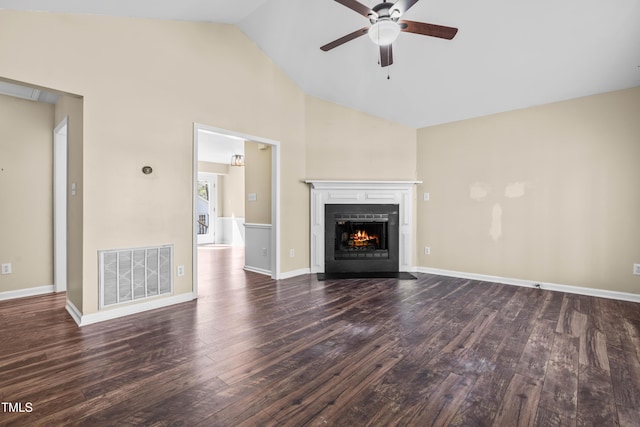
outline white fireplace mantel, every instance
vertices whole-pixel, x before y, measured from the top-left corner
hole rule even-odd
[[[413,187],[422,181],[350,181],[328,180],[306,180],[305,182],[311,186],[310,230],[311,234],[311,273],[323,273],[325,266],[324,262],[325,204],[399,204],[399,271],[411,272],[414,268],[412,260],[413,244]]]

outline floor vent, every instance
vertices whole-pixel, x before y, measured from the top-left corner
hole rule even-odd
[[[99,251],[99,268],[100,308],[173,293],[173,282],[172,278],[173,264],[173,245],[130,249]]]

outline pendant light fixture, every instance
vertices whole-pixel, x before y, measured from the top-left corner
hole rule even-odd
[[[232,155],[230,166],[245,166],[244,157],[243,155],[239,154]]]

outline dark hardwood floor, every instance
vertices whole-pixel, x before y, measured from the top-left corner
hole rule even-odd
[[[201,247],[200,252],[200,298],[196,301],[80,328],[64,310],[65,295],[43,296],[0,302],[0,425],[87,426],[267,426],[274,425],[385,426],[389,425],[444,426],[640,426],[640,304],[496,284],[419,274],[418,280],[360,279],[318,282],[315,276],[304,276],[276,282],[267,277],[242,270],[242,253],[229,248]]]

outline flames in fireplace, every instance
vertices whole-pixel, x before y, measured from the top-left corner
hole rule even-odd
[[[336,221],[335,248],[337,256],[345,255],[350,257],[349,253],[358,252],[358,258],[365,252],[372,254],[376,253],[378,257],[387,252],[387,223],[382,216],[377,221],[365,217],[361,214],[351,214],[349,220],[342,218]],[[348,213],[343,216],[348,216]]]
[[[377,247],[379,244],[379,237],[376,235],[370,234],[365,230],[358,230],[355,232],[350,234],[347,240],[347,245],[351,247],[356,247],[369,246],[373,245]]]

